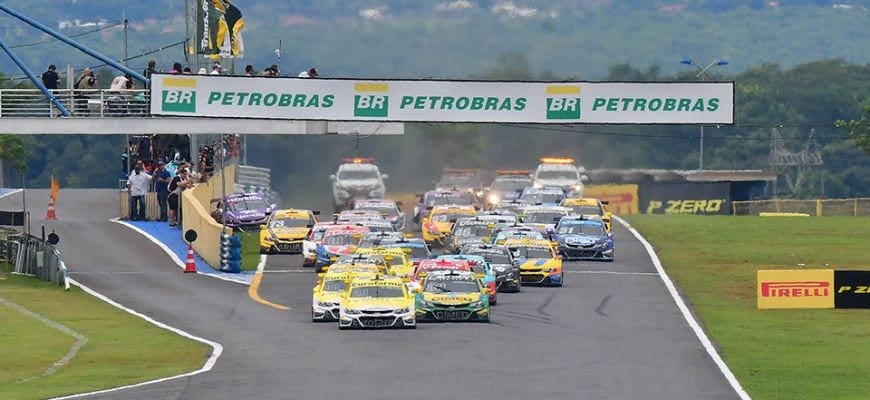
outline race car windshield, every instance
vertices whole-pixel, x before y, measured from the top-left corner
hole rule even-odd
[[[353,245],[357,245],[359,240],[354,234],[334,234],[324,238],[323,243],[325,245],[350,246]]]
[[[312,222],[307,219],[291,218],[284,218],[280,219],[270,220],[269,225],[270,228],[285,228],[306,227]]]
[[[491,264],[496,264],[500,265],[505,264],[510,264],[511,262],[509,256],[505,254],[489,253],[478,252],[471,251],[463,254],[474,255],[479,255],[484,257],[485,261]]]
[[[462,227],[458,227],[454,229],[453,235],[457,237],[482,237],[490,235],[490,230],[485,226],[464,226]]]
[[[532,186],[532,182],[531,178],[496,178],[493,182],[491,186],[492,190],[507,191],[518,191],[526,188]]]
[[[317,241],[322,239],[327,229],[325,227],[323,228],[318,228],[312,231],[311,240],[313,241]]]
[[[395,217],[399,215],[397,208],[389,205],[369,204],[358,204],[356,207],[357,210],[369,210],[376,211],[380,213],[385,214],[390,218]]]
[[[558,203],[563,197],[563,195],[555,192],[551,193],[527,193],[522,195],[521,198],[522,201],[526,201],[532,203]]]
[[[255,210],[262,210],[268,207],[264,199],[252,198],[243,198],[239,199],[235,199],[227,201],[226,211],[232,211]]]
[[[526,223],[549,224],[554,224],[556,218],[560,218],[565,214],[557,212],[536,212],[534,213],[530,213],[523,217],[523,222]]]
[[[395,286],[359,286],[351,289],[349,297],[354,298],[404,298],[404,293],[401,287]]]
[[[549,258],[553,256],[550,249],[538,247],[519,247],[517,248],[512,248],[511,250],[515,258]]]
[[[470,216],[468,214],[456,213],[444,213],[440,214],[432,215],[432,222],[455,222],[457,219]]]
[[[371,236],[365,236],[361,239],[359,243],[359,247],[374,247],[387,245],[395,243],[399,238],[392,236],[387,236],[373,235]]]
[[[563,180],[579,180],[578,172],[573,170],[540,170],[537,174],[537,179]]]
[[[473,199],[470,194],[466,193],[455,193],[457,194],[434,196],[430,197],[427,206],[431,207],[441,205],[473,205]]]
[[[379,178],[378,173],[376,169],[345,169],[340,171],[339,170],[338,179],[341,180],[356,180],[377,179]]]
[[[339,279],[334,280],[328,280],[324,282],[322,291],[327,292],[343,292],[346,288],[346,281]]]
[[[601,236],[605,235],[604,225],[594,224],[581,224],[574,223],[561,225],[557,228],[557,234],[581,234]]]
[[[601,211],[598,207],[594,206],[582,205],[576,205],[572,206],[567,206],[572,209],[575,214],[598,215],[602,215]]]
[[[427,281],[423,290],[427,292],[442,293],[468,293],[481,291],[476,280],[457,280],[431,279]]]

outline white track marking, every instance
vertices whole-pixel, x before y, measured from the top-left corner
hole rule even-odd
[[[77,353],[79,349],[87,343],[88,339],[84,336],[61,324],[51,320],[37,313],[4,298],[0,297],[0,303],[5,305],[20,313],[37,320],[42,323],[48,326],[75,338],[76,340],[70,349],[61,359],[57,361],[51,366],[42,372],[40,376],[36,376],[19,381],[20,382],[31,380],[39,377],[43,377],[51,375],[57,371],[57,369],[67,364]]]
[[[268,273],[313,273],[313,270],[309,269],[308,270],[304,269],[284,269],[282,270],[266,270],[263,272]]]
[[[201,368],[195,371],[183,374],[115,388],[54,398],[49,400],[60,400],[71,399],[94,395],[119,391],[143,386],[196,375],[201,373],[210,371],[215,365],[222,353],[224,347],[220,344],[191,334],[178,328],[173,327],[155,320],[150,317],[122,305],[86,286],[72,279],[71,283],[80,288],[87,293],[113,306],[147,321],[159,327],[170,331],[179,335],[205,344],[212,347],[212,353]]]
[[[575,274],[598,274],[621,275],[631,275],[652,276],[656,276],[659,274],[652,272],[624,272],[616,271],[594,270],[565,270],[564,273]]]
[[[613,218],[615,219],[632,233],[644,246],[664,284],[684,317],[696,335],[707,352],[713,360],[736,393],[743,400],[751,400],[750,396],[742,387],[732,372],[715,349],[711,341],[692,314],[677,291],[673,282],[664,270],[660,260],[650,243],[633,227],[626,221],[619,217],[614,215]]]
[[[267,260],[267,255],[263,254],[260,255],[259,264],[258,262],[256,273],[263,273]]]
[[[178,266],[183,269],[185,268],[185,263],[166,245],[147,232],[125,221],[115,218],[110,221],[123,225],[139,233],[162,249],[176,264]],[[223,275],[197,271],[197,273],[226,281],[237,283],[244,285],[250,285],[250,281],[242,279],[223,276]]]

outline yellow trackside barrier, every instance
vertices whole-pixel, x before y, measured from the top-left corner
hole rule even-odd
[[[778,199],[747,201],[732,201],[732,211],[734,215],[756,215],[772,213],[777,214],[788,213],[807,214],[813,216],[870,216],[870,198],[853,198],[849,199],[820,199],[808,200]]]
[[[221,172],[218,168],[206,183],[198,183],[191,189],[185,190],[182,194],[181,203],[183,219],[182,218],[183,233],[192,228],[197,232],[198,238],[193,244],[195,251],[210,265],[217,267],[220,262],[220,244],[221,224],[217,223],[210,215],[211,207],[210,200],[221,197],[222,189],[222,179]],[[226,190],[228,194],[233,192],[237,165],[233,163],[225,166],[224,171],[226,175]],[[232,235],[232,229],[228,228],[225,232]]]

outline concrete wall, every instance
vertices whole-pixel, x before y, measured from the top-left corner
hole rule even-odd
[[[214,174],[207,183],[196,184],[194,188],[186,190],[182,193],[182,207],[183,217],[182,222],[183,232],[192,229],[197,232],[198,238],[193,244],[194,249],[208,264],[218,269],[220,260],[220,244],[221,224],[217,223],[210,215],[212,209],[211,200],[222,196],[222,178],[220,170],[216,170]],[[225,166],[226,182],[226,190],[228,194],[232,192],[235,180],[237,164],[232,163]],[[232,234],[232,229],[227,229],[225,233]]]

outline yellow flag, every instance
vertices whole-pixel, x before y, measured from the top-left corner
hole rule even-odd
[[[50,196],[52,200],[56,202],[59,190],[59,183],[52,175],[51,177]]]

